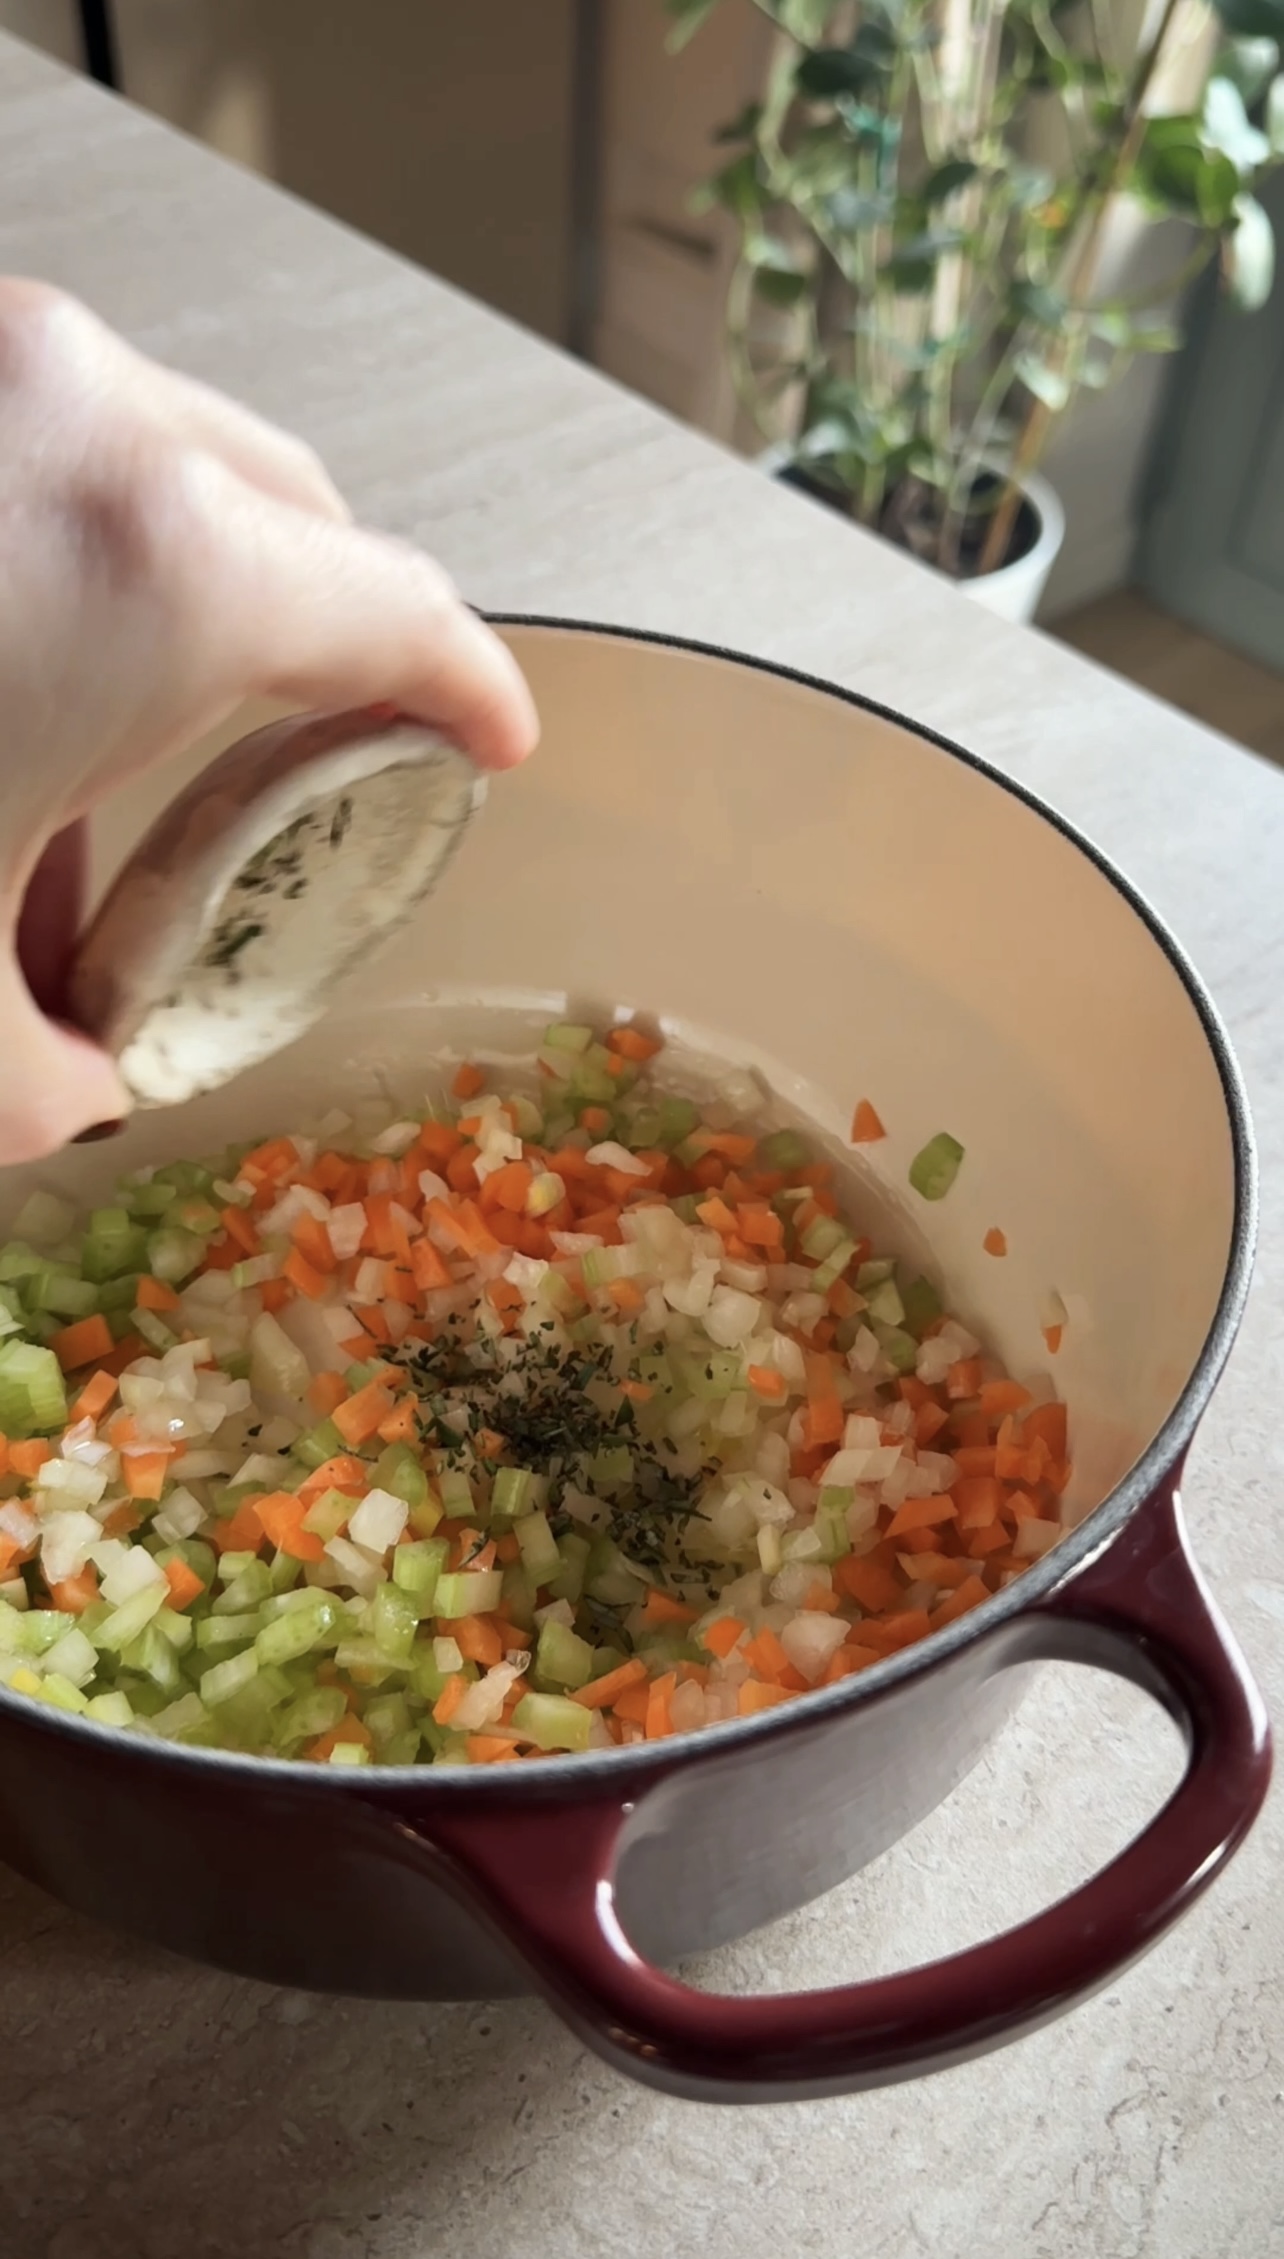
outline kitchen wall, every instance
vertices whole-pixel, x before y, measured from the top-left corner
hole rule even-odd
[[[196,0],[112,0],[126,91],[132,99],[551,337],[566,335],[570,281],[571,105],[574,0],[486,0],[485,8],[449,0]],[[80,60],[73,0],[0,0],[0,25],[70,60]]]

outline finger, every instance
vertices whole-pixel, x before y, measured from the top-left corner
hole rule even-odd
[[[207,450],[257,490],[304,511],[347,523],[352,514],[318,456],[306,443],[202,382],[135,357],[148,408],[160,417],[175,438]]]
[[[459,600],[439,567],[407,544],[259,501],[209,465],[203,516],[216,550],[217,576],[195,564],[190,600],[203,588],[206,630],[219,638],[220,658],[241,689],[303,705],[333,707],[390,699],[452,739],[484,767],[502,769],[523,761],[538,740],[538,721],[531,695],[515,660],[498,637]]]
[[[5,1074],[0,1087],[0,1166],[9,1166],[50,1156],[91,1126],[127,1115],[131,1106],[112,1061],[89,1039],[44,1017],[33,1001],[12,954],[0,959],[0,1024],[5,1030]]]

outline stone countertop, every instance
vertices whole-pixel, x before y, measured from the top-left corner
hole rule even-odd
[[[0,1876],[1,2259],[570,2259],[848,2259],[1216,2259],[1284,2254],[1282,1815],[1278,1796],[1225,1878],[1180,1928],[1105,1994],[1031,2040],[918,2085],[813,2104],[734,2110],[668,2102],[614,2077],[535,2003],[421,2008],[279,1993],[168,1958],[94,1928],[8,1875]],[[1284,781],[1268,767],[1035,634],[992,620],[944,584],[422,274],[4,39],[0,44],[0,270],[40,274],[77,292],[148,352],[232,390],[314,443],[363,517],[431,547],[480,605],[668,629],[784,660],[868,692],[969,744],[1047,796],[1118,860],[1179,932],[1221,1005],[1251,1088],[1264,1171],[1264,1217],[1258,1275],[1241,1337],[1191,1457],[1185,1498],[1197,1550],[1278,1715],[1284,1712],[1284,1466],[1277,1412],[1284,1395]],[[1176,1736],[1142,1695],[1095,1674],[1048,1668],[981,1768],[917,1833],[838,1893],[710,1962],[702,1980],[722,1989],[831,1983],[934,1955],[1034,1911],[1118,1849],[1177,1778]]]

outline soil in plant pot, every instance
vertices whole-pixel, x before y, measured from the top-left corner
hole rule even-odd
[[[937,492],[916,479],[905,479],[893,490],[883,505],[876,531],[925,562],[936,564],[939,499]],[[992,515],[1005,489],[1002,480],[987,472],[974,483],[959,548],[959,580],[976,577]],[[812,469],[790,464],[774,474],[783,482],[845,516],[854,516],[851,492]],[[1034,548],[1040,536],[1040,519],[1032,503],[1022,495],[1001,567],[1013,565]]]

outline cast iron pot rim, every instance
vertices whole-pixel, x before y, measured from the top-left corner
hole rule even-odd
[[[140,1738],[0,1688],[0,1722],[17,1712],[26,1723],[60,1736],[89,1736],[129,1759],[185,1769],[215,1769],[224,1776],[309,1793],[359,1794],[361,1800],[400,1802],[408,1791],[516,1802],[548,1798],[560,1784],[568,1804],[593,1801],[588,1792],[618,1780],[621,1792],[639,1775],[655,1781],[680,1766],[732,1755],[752,1744],[811,1726],[883,1695],[924,1669],[924,1649],[930,1645],[927,1668],[945,1663],[973,1638],[1012,1623],[1102,1552],[1151,1494],[1188,1445],[1228,1357],[1247,1298],[1257,1229],[1257,1167],[1251,1122],[1242,1078],[1219,1013],[1185,952],[1150,903],[1085,834],[1028,787],[954,741],[865,695],[778,662],[668,633],[545,615],[487,611],[482,616],[496,626],[594,637],[670,650],[771,676],[889,722],[950,755],[1029,808],[1083,854],[1129,906],[1167,957],[1197,1015],[1217,1065],[1231,1132],[1234,1173],[1233,1216],[1226,1270],[1214,1317],[1197,1361],[1169,1416],[1132,1469],[1082,1523],[1008,1586],[930,1638],[830,1687],[816,1689],[776,1708],[688,1735],[618,1749],[526,1759],[513,1777],[510,1768],[466,1767],[403,1766],[350,1770]]]

